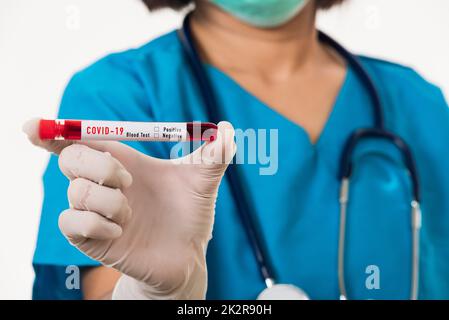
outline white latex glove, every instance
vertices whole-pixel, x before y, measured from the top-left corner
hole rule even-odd
[[[70,243],[90,257],[109,267],[113,267],[123,274],[115,288],[112,298],[121,299],[204,299],[207,287],[207,271],[205,257],[208,242],[211,238],[218,187],[229,162],[235,154],[234,132],[232,126],[225,122],[220,123],[216,141],[205,144],[187,157],[176,160],[165,160],[149,157],[124,144],[117,142],[92,142],[77,144],[67,141],[41,141],[38,136],[38,118],[24,124],[24,130],[33,144],[59,154],[59,165],[61,170],[71,181],[68,190],[68,197],[71,207],[60,214],[59,227]]]

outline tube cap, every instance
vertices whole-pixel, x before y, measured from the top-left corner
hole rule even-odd
[[[41,121],[40,119],[39,130],[39,136],[41,140],[52,140],[54,139],[60,134],[59,125],[57,125],[55,120],[46,120],[42,119]]]

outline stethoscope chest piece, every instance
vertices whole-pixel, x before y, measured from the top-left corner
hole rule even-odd
[[[304,291],[297,287],[292,285],[286,284],[275,284],[269,287],[268,287],[261,292],[257,298],[257,300],[310,300],[308,296]]]

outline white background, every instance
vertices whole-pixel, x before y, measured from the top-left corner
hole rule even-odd
[[[33,276],[31,264],[40,213],[42,194],[41,177],[49,155],[31,146],[21,132],[21,124],[30,117],[54,117],[63,88],[72,73],[110,52],[139,45],[179,25],[181,16],[168,10],[149,14],[139,0],[0,0],[0,135],[2,142],[0,162],[0,194],[1,204],[0,235],[0,299],[30,299]],[[449,98],[449,0],[349,0],[349,4],[320,15],[319,25],[355,52],[372,55],[413,66],[428,79],[442,87]]]

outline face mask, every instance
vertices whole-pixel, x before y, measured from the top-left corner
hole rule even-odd
[[[298,14],[302,10],[309,0],[209,0],[213,3],[233,16],[244,22],[253,26],[265,28],[276,27],[286,23]]]

